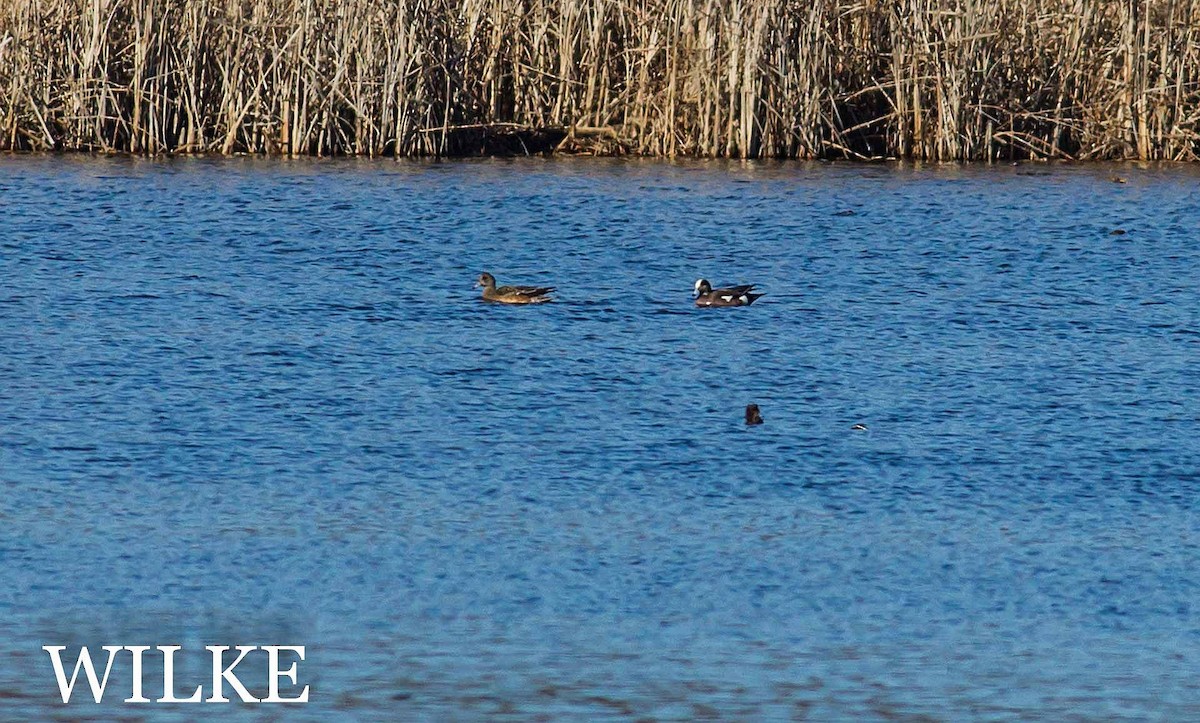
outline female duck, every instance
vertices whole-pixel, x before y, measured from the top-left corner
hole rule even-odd
[[[483,287],[482,297],[485,301],[509,304],[532,304],[549,302],[552,300],[548,295],[556,290],[555,287],[511,286],[496,287],[496,279],[490,273],[484,272],[479,275],[475,287]]]

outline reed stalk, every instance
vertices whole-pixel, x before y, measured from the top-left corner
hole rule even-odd
[[[1200,156],[1200,0],[596,0],[0,0],[0,150],[76,150],[105,152],[403,156],[456,153],[455,129],[505,123],[530,128],[610,128],[627,151],[664,156],[910,158],[936,161],[997,160],[1021,158],[1195,160]]]

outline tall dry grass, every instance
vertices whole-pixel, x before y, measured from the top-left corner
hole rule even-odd
[[[632,152],[671,156],[908,158],[954,160],[1024,157],[1181,159],[1200,157],[1200,0],[368,0],[0,0],[0,149],[73,149],[135,152],[408,155],[455,152],[456,127],[490,125],[611,127]]]

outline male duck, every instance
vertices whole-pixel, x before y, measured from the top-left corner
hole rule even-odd
[[[475,287],[483,287],[482,297],[485,301],[510,304],[532,304],[548,302],[552,300],[548,295],[556,290],[555,287],[511,286],[496,287],[496,279],[490,273],[484,272],[478,277]]]
[[[750,292],[755,288],[755,284],[733,286],[728,288],[713,289],[709,281],[702,278],[696,281],[694,289],[696,307],[723,307],[748,306],[765,294]]]

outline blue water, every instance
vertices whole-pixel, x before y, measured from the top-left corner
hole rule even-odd
[[[1173,166],[938,167],[538,160],[431,163],[8,157],[0,167],[0,719],[136,716],[195,718],[199,707],[121,704],[129,685],[96,706],[85,693],[64,707],[42,645],[305,644],[310,703],[284,711],[293,719],[697,719],[1200,719],[1200,170]],[[531,307],[488,306],[471,286],[483,269],[503,282],[557,285],[557,303]],[[756,282],[768,294],[749,309],[694,310],[688,294],[700,275],[718,284]],[[203,715],[280,715],[279,708],[205,705]],[[767,423],[746,428],[741,411],[758,402]],[[207,661],[183,666],[204,683]]]

